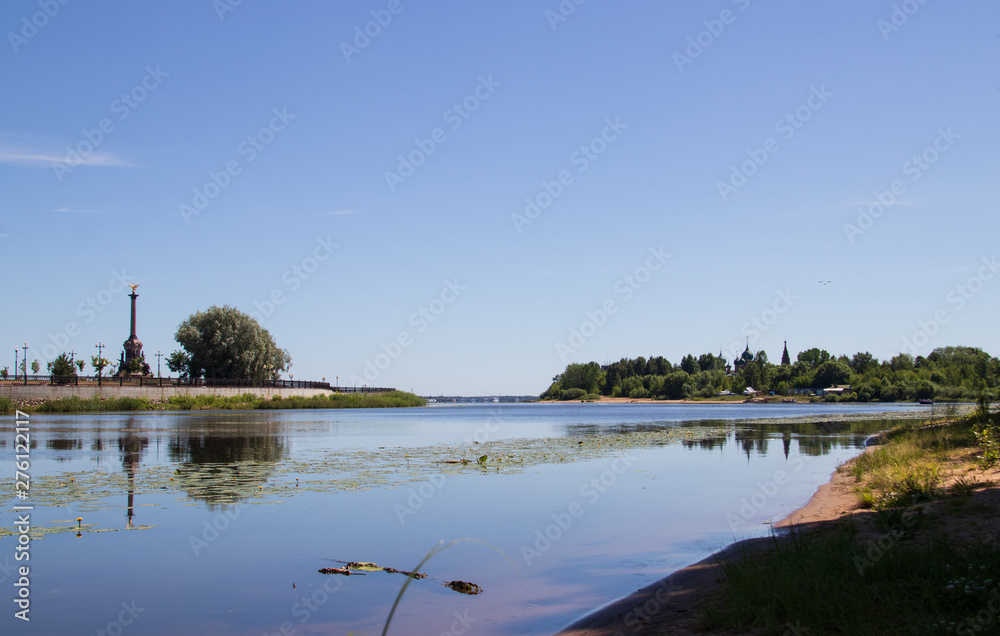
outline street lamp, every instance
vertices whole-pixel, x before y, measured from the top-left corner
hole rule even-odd
[[[17,379],[18,349],[16,346],[14,349],[15,355],[14,376],[15,383]]]
[[[159,379],[160,375],[160,360],[163,356],[163,354],[158,350],[156,354],[155,354],[157,358],[157,371],[158,369],[157,376]]]
[[[102,341],[99,341],[95,346],[98,350],[97,364],[98,376],[98,382],[99,388],[101,385],[101,373],[103,368],[102,359],[102,350],[104,346]]]
[[[25,367],[24,372],[25,370],[24,377],[24,385],[27,385],[27,364],[26,360],[27,360],[26,352],[28,347],[25,341],[22,348],[23,350],[23,359],[22,361]]]

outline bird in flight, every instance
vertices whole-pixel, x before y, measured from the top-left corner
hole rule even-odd
[[[820,280],[822,281],[817,281],[821,284],[826,285],[831,283],[831,281],[824,281]]]

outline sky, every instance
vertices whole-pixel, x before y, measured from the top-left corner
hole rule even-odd
[[[13,366],[15,346],[43,362],[64,351],[118,358],[130,324],[126,283],[138,283],[138,334],[149,362],[176,349],[176,327],[194,312],[225,304],[252,314],[292,356],[294,378],[404,389],[427,395],[539,394],[568,363],[723,352],[730,360],[747,345],[777,361],[786,340],[791,354],[818,346],[836,355],[868,350],[879,359],[961,344],[1000,354],[997,157],[1000,126],[1000,5],[992,1],[845,0],[840,2],[523,0],[488,3],[404,0],[316,2],[8,0],[0,5],[0,254],[5,266],[0,366]]]

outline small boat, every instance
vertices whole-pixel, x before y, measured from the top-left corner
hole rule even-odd
[[[927,398],[922,398],[918,400],[918,404],[930,405],[934,404],[933,403],[933,399]]]
[[[781,402],[786,404],[790,403],[792,404],[796,403],[796,399],[792,398],[783,398]]]

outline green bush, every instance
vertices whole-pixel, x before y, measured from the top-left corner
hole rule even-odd
[[[1000,462],[1000,414],[991,414],[989,398],[981,394],[976,411],[972,417],[973,429],[978,445],[982,447],[983,451],[978,462],[981,469],[989,469]]]
[[[579,388],[573,388],[562,391],[561,398],[563,400],[578,400],[586,396],[588,392],[586,390]]]

